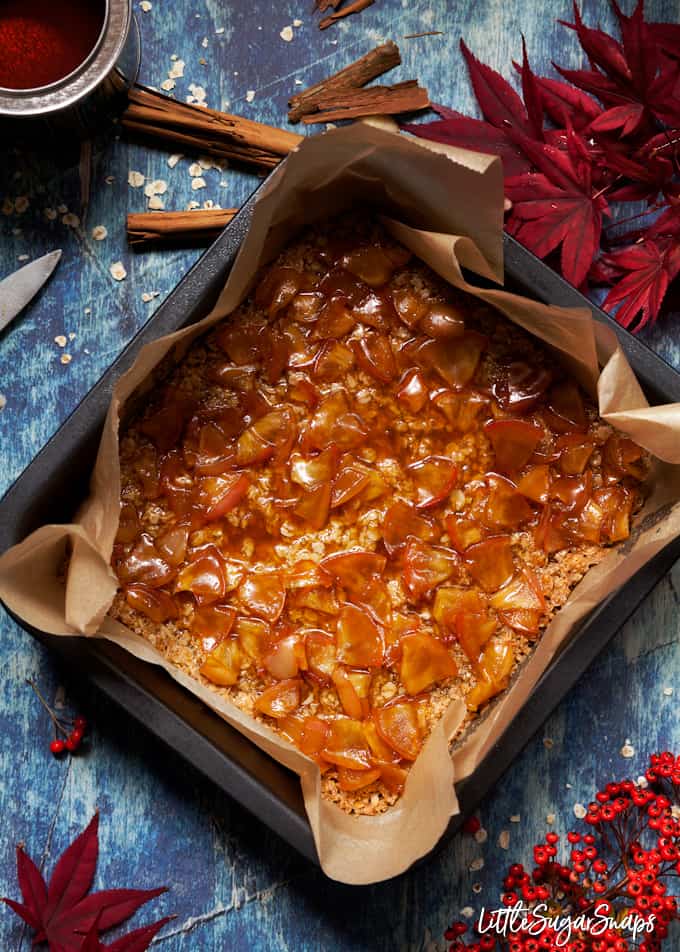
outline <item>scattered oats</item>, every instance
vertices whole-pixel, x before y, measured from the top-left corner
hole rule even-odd
[[[116,281],[120,281],[124,280],[127,276],[127,272],[121,260],[110,265],[109,270],[112,276]]]
[[[144,186],[145,179],[144,175],[140,172],[135,170],[130,170],[128,173],[128,183],[130,187],[137,188]]]
[[[150,198],[155,195],[163,195],[167,190],[167,182],[159,179],[160,180],[155,180],[147,184],[144,189],[144,193],[146,197]]]
[[[107,238],[108,234],[107,228],[103,225],[97,225],[92,230],[92,238],[97,241],[101,241]]]
[[[44,210],[44,216],[46,220],[50,221],[54,221],[58,217],[57,212],[54,208],[50,207],[46,207]]]
[[[214,162],[212,158],[208,156],[200,156],[198,159],[198,163],[199,167],[203,170],[208,170],[214,167]]]
[[[482,889],[482,884],[478,882],[474,882],[476,883],[473,883],[471,888],[473,893],[477,894],[481,893]]]
[[[176,81],[172,78],[168,77],[168,78],[162,81],[160,85],[162,90],[167,91],[172,91],[176,86]]]
[[[158,297],[160,293],[159,291],[154,291],[150,292],[142,292],[141,298],[144,303],[148,303]]]
[[[680,805],[674,803],[671,807],[671,813],[672,817],[676,820],[680,819]]]
[[[72,341],[76,338],[76,334],[73,332],[69,332],[68,337],[69,341]]]
[[[572,785],[570,783],[566,783],[565,786],[566,789],[572,789]]]
[[[554,742],[552,738],[547,737],[543,739],[543,744],[546,750],[551,750],[554,746]]]
[[[325,124],[325,127],[326,131],[329,131],[337,128],[336,124],[330,122]]]
[[[587,811],[585,807],[582,803],[575,803],[573,809],[574,815],[579,819],[583,819],[587,815]]]
[[[225,29],[224,27],[220,27],[215,30],[215,34],[217,35],[221,35],[225,33]]]
[[[90,353],[89,349],[85,348],[84,347],[83,352],[84,354],[89,356],[90,354]]]
[[[110,185],[114,183],[116,178],[112,175],[107,175],[104,180],[106,185]]]
[[[636,783],[638,787],[642,788],[646,788],[648,786],[648,782],[646,777],[644,775],[640,775],[637,779]]]
[[[183,154],[172,154],[167,160],[167,163],[170,168],[175,168],[179,161],[183,158]]]
[[[201,176],[203,170],[201,166],[198,162],[193,162],[190,166],[188,170],[190,176],[193,178]]]
[[[206,37],[204,37],[201,42],[201,45],[203,49],[208,48],[208,38]]]
[[[30,202],[28,196],[20,196],[15,199],[14,204],[14,209],[17,214],[22,214],[28,209]]]
[[[178,55],[173,53],[173,54],[170,55],[171,62],[172,60],[173,62],[178,60]]]
[[[460,915],[468,920],[474,916],[474,910],[471,906],[466,906],[460,910]]]
[[[635,750],[628,739],[627,739],[620,751],[621,756],[627,759],[629,759],[635,756]]]
[[[506,851],[509,847],[510,841],[510,831],[506,830],[502,830],[499,835],[498,840],[498,847]]]
[[[3,215],[8,216],[12,215],[14,211],[14,202],[11,198],[5,197],[2,204],[1,209]]]
[[[189,86],[189,90],[198,103],[201,103],[205,101],[207,94],[205,88],[199,85],[191,83]]]
[[[219,186],[222,187],[226,187],[228,186],[228,182],[226,180],[222,179],[221,181],[220,179]]]
[[[206,187],[207,184],[204,178],[199,176],[192,179],[192,183],[191,184],[192,190],[198,190]]]
[[[233,74],[234,76],[238,76],[239,74],[239,72],[238,71],[234,71]]]
[[[60,358],[60,362],[65,365],[69,364],[72,360],[72,356],[67,353],[63,353]]]
[[[148,203],[148,208],[151,210],[163,210],[165,207],[164,200],[157,195],[154,195],[149,198]]]
[[[187,206],[187,210],[194,210],[200,207],[200,203],[197,201],[193,200],[189,202]]]
[[[65,347],[67,343],[67,339],[65,335],[57,335],[54,339],[55,343],[61,348]]]
[[[484,859],[481,857],[477,857],[470,863],[469,870],[475,872],[481,870],[484,866]]]
[[[27,254],[20,254],[17,259],[19,262],[23,262],[28,261],[30,256]]]
[[[207,210],[220,209],[221,206],[210,199],[208,199],[203,202],[203,208]]]
[[[299,79],[295,79],[294,83],[296,84],[294,85],[303,85],[303,81]]]
[[[553,825],[555,822],[555,818],[556,820],[555,814],[549,813],[546,817],[546,823],[549,825]]]
[[[520,823],[520,819],[521,819],[519,814],[514,814],[509,817],[510,822],[513,823]]]
[[[168,72],[168,79],[176,79],[184,77],[185,62],[174,55],[170,57],[173,62],[173,64]]]
[[[57,206],[57,212],[61,215],[65,214],[68,212],[68,208],[65,204],[61,204]]]
[[[148,0],[140,0],[139,6],[143,12],[149,12],[152,8],[152,3]]]
[[[204,58],[202,57],[198,59],[199,65],[206,66],[207,66],[207,60]]]
[[[84,310],[84,314],[87,316],[89,316],[92,312],[92,311],[91,307],[86,307]]]
[[[254,101],[255,95],[255,91],[253,90],[248,90],[245,97],[246,101],[246,102],[250,103]]]
[[[293,25],[294,27],[298,27],[302,26],[303,21],[299,19],[295,19],[293,22]]]
[[[474,833],[474,838],[476,842],[481,844],[487,841],[488,837],[487,829],[481,827]]]
[[[68,212],[62,216],[61,220],[63,224],[74,229],[80,227],[80,218],[73,213]]]
[[[663,688],[663,695],[667,697],[669,697],[673,695],[673,687],[668,686]]]
[[[293,28],[289,25],[283,28],[280,32],[280,36],[284,41],[288,42],[292,41],[293,37]]]
[[[7,399],[5,395],[1,393],[0,394],[0,411],[4,410],[7,404]]]

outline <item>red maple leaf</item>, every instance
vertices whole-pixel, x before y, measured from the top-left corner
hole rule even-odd
[[[530,163],[517,144],[510,140],[504,129],[499,129],[485,121],[466,116],[454,110],[433,104],[433,109],[443,117],[430,123],[403,124],[402,129],[423,138],[491,155],[499,155],[502,160],[505,175],[517,175],[529,170]]]
[[[586,27],[574,0],[574,24],[559,21],[576,32],[579,40],[591,63],[589,70],[570,70],[553,64],[560,74],[576,86],[598,97],[608,108],[591,122],[591,130],[597,133],[607,133],[619,130],[622,137],[635,134],[645,127],[651,128],[654,119],[671,124],[680,124],[680,103],[677,98],[680,79],[680,63],[673,56],[664,56],[659,48],[655,34],[644,20],[644,0],[640,0],[630,17],[623,14],[616,1],[612,0],[621,30],[622,42],[618,42],[602,31]]]
[[[550,145],[525,142],[524,146],[539,172],[530,172],[505,181],[506,194],[514,203],[506,226],[508,231],[538,256],[543,258],[562,244],[561,265],[563,276],[577,287],[582,284],[599,247],[603,215],[608,213],[607,203],[603,195],[593,191],[589,153],[582,140],[572,129],[567,134],[568,150],[563,152]]]
[[[670,283],[680,272],[680,246],[676,241],[647,239],[643,242],[610,255],[603,256],[605,265],[624,274],[609,292],[603,303],[604,310],[609,311],[616,309],[616,319],[622,326],[629,328],[633,326],[638,330],[655,321]]]
[[[536,79],[529,66],[523,41],[524,62],[522,77],[526,106],[516,91],[500,74],[485,64],[481,63],[461,39],[460,45],[467,64],[469,75],[483,115],[483,120],[467,117],[456,111],[442,106],[432,106],[443,118],[430,123],[403,124],[402,129],[420,137],[502,157],[505,176],[518,175],[529,170],[530,162],[522,150],[521,140],[513,134],[518,132],[521,137],[543,139],[541,93]]]
[[[92,945],[91,933],[99,934],[127,920],[145,903],[165,892],[165,888],[148,890],[126,889],[114,889],[88,894],[93,882],[98,856],[98,814],[95,814],[89,825],[61,855],[47,885],[40,871],[21,846],[17,847],[17,872],[23,903],[7,898],[2,900],[35,931],[33,943],[49,942],[50,952],[89,952],[100,947]],[[141,952],[149,946],[140,944],[127,946],[115,944],[109,948],[117,952]],[[148,942],[167,920],[144,928],[151,930],[156,928]]]

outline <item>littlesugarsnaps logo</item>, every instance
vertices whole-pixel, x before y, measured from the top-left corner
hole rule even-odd
[[[479,935],[490,934],[508,939],[515,935],[539,937],[549,930],[551,934],[551,948],[562,949],[573,940],[584,934],[594,938],[613,930],[620,933],[624,932],[634,941],[645,934],[653,934],[655,917],[651,915],[643,918],[633,911],[618,919],[610,915],[611,908],[607,902],[599,903],[590,914],[560,915],[543,902],[529,908],[519,901],[514,906],[488,910],[481,908],[477,925]]]

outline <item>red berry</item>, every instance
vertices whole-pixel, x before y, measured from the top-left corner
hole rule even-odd
[[[478,832],[481,827],[481,823],[477,816],[471,815],[473,816],[468,817],[464,823],[462,828],[464,832],[473,835]]]
[[[50,745],[50,749],[53,755],[57,756],[63,753],[66,749],[66,745],[64,741],[60,739],[54,739]]]
[[[69,752],[74,752],[79,748],[81,741],[81,737],[77,735],[74,730],[69,736],[66,742],[66,747]]]
[[[86,718],[79,716],[74,720],[74,728],[82,732],[83,735],[86,732],[88,724]]]
[[[76,727],[70,734],[70,738],[79,743],[83,740],[84,733],[82,729]]]

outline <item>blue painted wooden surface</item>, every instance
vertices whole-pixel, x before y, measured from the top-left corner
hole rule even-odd
[[[504,866],[513,859],[530,860],[530,848],[553,813],[558,832],[571,825],[575,802],[587,802],[595,785],[617,775],[639,775],[651,750],[679,747],[678,567],[657,586],[480,808],[488,842],[461,836],[428,863],[397,881],[358,891],[331,883],[176,757],[158,749],[137,725],[79,684],[5,615],[0,613],[2,676],[0,688],[0,894],[17,896],[12,847],[20,840],[50,870],[55,857],[98,807],[103,812],[98,885],[172,886],[154,910],[178,915],[159,943],[166,950],[430,950],[444,948],[443,930],[463,907],[497,902]],[[26,195],[30,203],[22,214],[0,214],[0,276],[18,268],[22,254],[34,257],[59,246],[65,253],[53,282],[0,340],[0,390],[8,400],[0,415],[0,493],[10,485],[198,255],[191,250],[129,255],[124,240],[124,213],[145,209],[144,191],[127,186],[128,169],[168,182],[166,208],[182,208],[193,199],[237,206],[257,184],[254,177],[232,171],[206,171],[207,188],[193,193],[186,158],[170,170],[166,154],[105,137],[95,143],[93,186],[88,216],[77,229],[46,217],[45,209],[63,207],[80,216],[77,155],[20,155],[5,141],[0,154],[0,200]],[[568,2],[505,3],[500,0],[381,0],[359,16],[320,34],[310,13],[311,0],[224,3],[219,0],[153,0],[151,12],[136,10],[143,37],[142,81],[160,86],[176,55],[186,61],[185,76],[177,81],[176,95],[187,96],[190,82],[206,87],[208,104],[281,125],[289,93],[345,65],[383,38],[439,28],[445,35],[400,41],[404,64],[392,80],[418,75],[436,100],[470,112],[474,104],[456,45],[461,34],[484,60],[508,74],[511,55],[519,56],[522,30],[535,68],[548,71],[551,58],[571,66],[581,65],[575,41],[553,18],[570,16]],[[94,727],[88,756],[56,763],[48,754],[49,726],[23,680],[33,675],[50,697],[76,692]],[[676,318],[648,334],[648,343],[680,368]],[[30,941],[8,910],[0,913],[0,949],[29,949]],[[648,0],[650,18],[677,19],[674,0]],[[605,0],[585,4],[587,21],[612,22]],[[117,284],[108,273],[110,263],[123,260],[128,278]],[[297,17],[303,21],[288,44],[278,34]],[[109,232],[105,241],[93,241],[91,230],[102,223]],[[502,830],[511,831],[509,852],[496,845]],[[628,739],[637,753],[626,761],[619,752]],[[53,340],[61,335],[75,335],[62,350]],[[144,304],[141,294],[156,291],[160,297]],[[486,865],[472,873],[469,866],[479,857]],[[59,361],[65,351],[73,357],[67,366]]]

